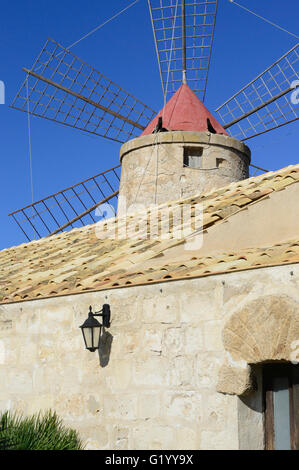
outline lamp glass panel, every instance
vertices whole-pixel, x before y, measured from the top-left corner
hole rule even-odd
[[[99,342],[101,327],[94,327],[93,330],[94,339],[93,340],[93,346],[97,348],[99,346]]]
[[[92,348],[93,346],[92,336],[92,332],[93,328],[89,327],[85,327],[84,329],[83,327],[83,332],[85,340],[86,346],[88,348]]]

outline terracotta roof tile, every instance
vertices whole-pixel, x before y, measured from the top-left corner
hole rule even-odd
[[[296,165],[238,182],[202,195],[193,196],[184,200],[172,201],[160,205],[156,211],[160,217],[155,229],[160,230],[167,227],[163,216],[171,211],[170,224],[166,239],[157,239],[141,237],[112,239],[117,226],[119,234],[130,225],[129,233],[134,234],[136,224],[146,228],[145,233],[148,233],[148,221],[149,213],[138,213],[131,216],[128,224],[125,219],[110,219],[100,223],[67,232],[4,250],[0,254],[0,303],[16,302],[93,291],[205,276],[270,266],[299,262],[299,240],[292,240],[269,247],[261,248],[250,248],[236,252],[212,254],[214,256],[192,256],[185,250],[183,259],[173,259],[173,247],[178,247],[186,242],[186,234],[183,239],[175,238],[182,235],[182,229],[188,230],[188,224],[182,225],[176,222],[175,214],[183,204],[191,204],[192,222],[190,232],[194,231],[195,223],[203,216],[203,229],[223,222],[229,217],[266,198],[271,194],[299,181],[299,165]],[[199,202],[203,205],[203,213],[197,212]],[[101,239],[98,238],[98,228],[102,228]]]

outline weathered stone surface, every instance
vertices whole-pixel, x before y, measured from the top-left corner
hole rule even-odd
[[[223,365],[220,370],[217,387],[217,391],[222,393],[236,395],[245,395],[251,392],[255,389],[254,385],[254,381],[251,372],[250,367],[243,368],[233,367],[229,365]]]
[[[296,361],[299,356],[299,303],[289,296],[276,294],[259,297],[245,304],[240,310],[236,311],[226,323],[223,332],[223,340],[224,346],[229,355],[231,364],[226,363],[220,368],[217,390],[223,393],[242,395],[246,395],[255,389],[254,377],[249,364],[258,364],[270,361]],[[248,367],[238,367],[237,361],[245,363]]]
[[[148,393],[144,393],[139,395],[139,412],[141,417],[146,420],[152,418],[158,418],[161,414],[162,410],[161,409],[162,405],[161,400],[161,394],[158,392]]]
[[[0,340],[0,365],[5,364],[6,357],[5,348],[6,350],[5,346],[5,342],[2,340]]]
[[[12,320],[0,320],[0,330],[7,330],[12,329]]]
[[[140,358],[136,359],[135,363],[135,367],[133,373],[133,381],[136,385],[145,387],[154,386],[152,387],[162,388],[166,385],[168,381],[169,367],[169,361],[167,358],[160,356],[162,357],[149,357],[141,359]]]
[[[138,426],[132,428],[132,448],[137,450],[156,449],[170,449],[168,450],[176,449],[176,444],[177,442],[175,429],[173,426],[165,425],[158,425],[153,422],[148,422]]]
[[[19,304],[2,306],[1,318],[12,322],[12,329],[0,331],[0,410],[9,409],[22,411],[26,414],[53,408],[66,423],[77,429],[89,449],[232,449],[245,448],[247,440],[252,448],[261,448],[263,444],[263,429],[260,409],[246,410],[254,402],[243,403],[243,408],[238,412],[239,393],[242,398],[250,388],[247,369],[238,364],[270,357],[295,358],[297,330],[298,277],[299,267],[294,265],[227,274],[207,278],[119,289],[23,303],[21,309]],[[107,302],[111,305],[112,321],[109,333],[113,339],[102,363],[101,353],[91,353],[85,350],[79,326],[86,318],[89,305],[97,307]],[[255,359],[247,343],[247,336],[254,337],[260,348]],[[224,346],[228,347],[234,363],[229,364]],[[273,343],[273,350],[265,343],[267,334]],[[249,400],[260,395],[253,393],[244,396]],[[54,321],[63,326],[52,331]],[[222,330],[226,331],[224,345],[222,340]],[[260,328],[262,337],[254,332]]]
[[[230,433],[226,430],[221,431],[206,431],[202,432],[201,437],[201,445],[200,449],[202,450],[206,449],[213,450],[235,450],[238,446],[238,441],[236,437],[236,433]]]
[[[160,295],[159,298],[144,299],[142,303],[141,307],[143,314],[143,318],[146,323],[152,323],[156,322],[161,323],[172,323],[176,321],[178,313],[177,304],[177,298],[173,295]]]
[[[109,439],[109,435],[106,427],[99,424],[98,425],[91,428],[92,432],[93,438],[87,438],[88,434],[86,434],[86,431],[82,433],[82,438],[86,438],[86,450],[101,450],[105,449],[108,443]],[[118,438],[116,442],[119,442]]]
[[[195,367],[194,363],[195,361],[193,357],[187,357],[184,355],[174,357],[174,358],[169,361],[169,369],[168,374],[169,386],[174,389],[180,388],[187,389],[192,389],[197,388],[197,377],[195,373]]]
[[[225,348],[231,355],[234,360],[244,360],[248,363],[258,363],[271,360],[282,360],[291,361],[293,352],[292,345],[299,337],[299,303],[285,295],[268,295],[256,299],[248,303],[239,311],[235,313],[227,322],[223,331],[223,341]]]
[[[117,418],[121,420],[134,419],[137,414],[137,395],[132,393],[126,394],[123,393],[121,394],[108,395],[104,397],[104,416],[108,419],[113,418]]]
[[[203,132],[190,132],[175,131],[149,135],[134,139],[124,144],[121,149],[120,157],[122,164],[118,211],[119,216],[124,215],[128,209],[142,205],[145,207],[190,196],[221,187],[232,182],[248,178],[248,166],[250,162],[250,150],[246,145],[232,138],[222,135],[215,135]],[[199,148],[202,153],[202,168],[193,168],[184,166],[184,148]]]
[[[176,417],[179,420],[185,420],[189,421],[195,425],[199,423],[202,418],[202,402],[201,397],[199,393],[194,391],[184,391],[180,392],[174,392],[166,393],[164,397],[163,407],[163,411],[166,416]]]
[[[239,437],[239,450],[264,450],[264,439],[260,437],[264,435],[264,416],[263,411],[264,407],[263,400],[263,393],[250,393],[250,394],[243,396],[237,401],[238,407]],[[253,368],[257,384],[257,390],[262,390],[262,378],[261,367],[258,366]]]
[[[128,449],[128,445],[130,428],[117,425],[118,426],[114,426],[113,433],[113,439],[115,442],[115,449],[120,450],[126,450]]]
[[[178,356],[183,353],[185,340],[184,333],[184,329],[180,327],[176,328],[169,328],[165,330],[163,339],[162,354],[165,356]]]

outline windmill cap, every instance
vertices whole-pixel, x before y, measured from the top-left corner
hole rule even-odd
[[[211,113],[207,109],[187,84],[183,84],[171,98],[164,107],[151,122],[142,133],[141,136],[152,134],[160,125],[164,130],[173,131],[177,130],[186,131],[193,131],[206,132],[206,131],[217,134],[229,135],[228,134]]]

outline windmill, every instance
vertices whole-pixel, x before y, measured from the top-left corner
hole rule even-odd
[[[48,39],[31,69],[24,68],[26,78],[12,104],[13,108],[87,132],[122,144],[142,133],[158,113],[126,91],[52,39]],[[187,84],[201,101],[205,101],[215,28],[218,0],[148,0],[149,12],[153,30],[163,93],[165,101],[174,94],[183,83]],[[299,44],[297,44],[215,110],[224,129],[235,139],[245,141],[295,121],[299,118],[299,112],[291,96],[299,85]],[[77,226],[96,222],[92,212],[104,202],[114,203],[118,195],[121,164],[9,214],[19,226],[27,240],[52,235]],[[164,130],[161,122],[160,129]]]

